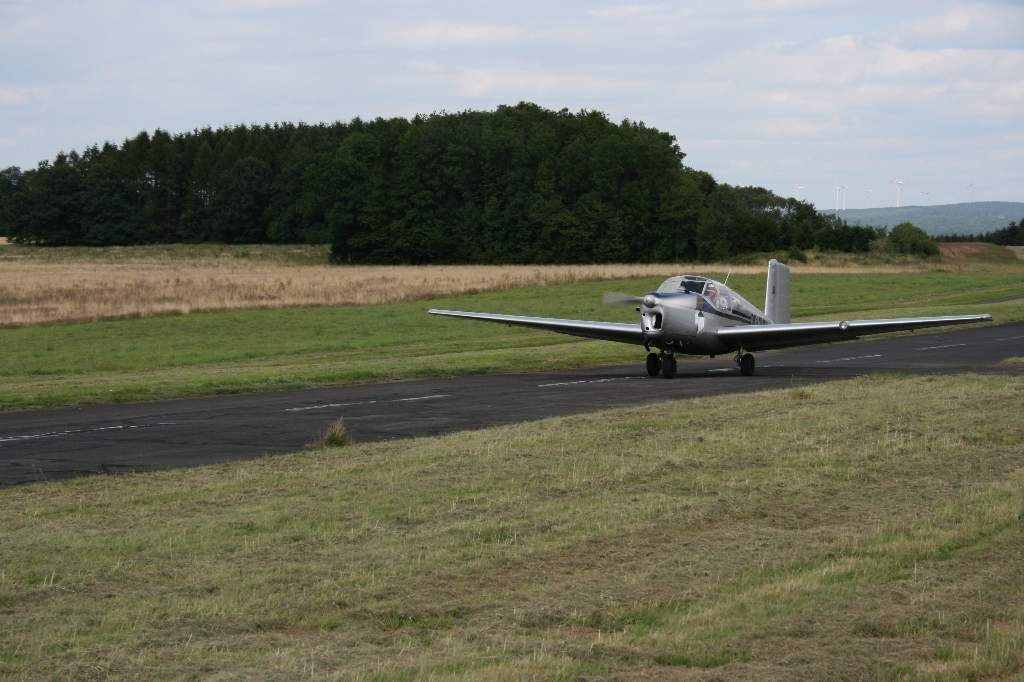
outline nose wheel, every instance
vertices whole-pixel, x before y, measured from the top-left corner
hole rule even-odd
[[[677,362],[673,354],[666,354],[662,363],[662,374],[664,378],[671,379],[675,377],[677,370]]]
[[[656,377],[659,373],[667,379],[672,379],[676,375],[677,369],[677,362],[673,354],[665,353],[660,355],[655,353],[650,353],[647,357],[646,366],[649,377]]]

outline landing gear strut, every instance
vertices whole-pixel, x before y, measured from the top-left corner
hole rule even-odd
[[[754,356],[749,353],[741,353],[736,356],[735,360],[739,364],[741,375],[746,376],[750,376],[754,374],[755,366],[755,361]]]

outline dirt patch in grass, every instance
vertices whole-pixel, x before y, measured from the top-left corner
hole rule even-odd
[[[333,679],[729,679],[802,678],[971,679],[1013,676],[1024,669],[1024,604],[1021,599],[1024,491],[1024,379],[996,377],[888,378],[868,378],[789,391],[680,402],[388,444],[358,445],[194,470],[36,485],[0,492],[0,674],[12,677],[323,677]]]

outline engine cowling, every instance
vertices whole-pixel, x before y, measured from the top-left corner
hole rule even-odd
[[[681,350],[698,334],[697,316],[700,306],[700,297],[693,294],[665,294],[649,293],[643,299],[641,310],[641,325],[645,335],[653,345],[660,348]]]

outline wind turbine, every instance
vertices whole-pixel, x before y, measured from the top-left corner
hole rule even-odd
[[[843,191],[844,189],[843,196],[843,209],[845,212],[846,208],[846,192],[850,190],[850,188],[844,183],[846,182],[844,179]]]
[[[836,192],[836,213],[838,213],[839,207],[839,195],[842,191],[838,183],[831,191]]]
[[[896,176],[894,176],[892,182],[895,183],[894,191],[897,193],[897,208],[900,208],[900,203],[902,188],[903,185],[909,183],[909,178],[903,181],[899,181]]]
[[[799,200],[799,191],[800,189],[804,189],[807,187],[803,186],[799,186],[796,181],[793,182],[796,192],[796,198],[798,202]]]
[[[930,187],[928,191],[922,191],[921,193],[926,195],[928,202],[929,206],[930,204],[930,193],[934,187]]]
[[[971,201],[973,204],[973,194],[974,188],[973,177],[973,173],[971,176],[971,184],[966,187],[965,189],[970,189],[971,191]]]
[[[867,208],[870,208],[870,193],[876,190],[874,189],[876,188],[869,188],[865,187],[861,189],[864,189],[866,193],[866,200]]]

